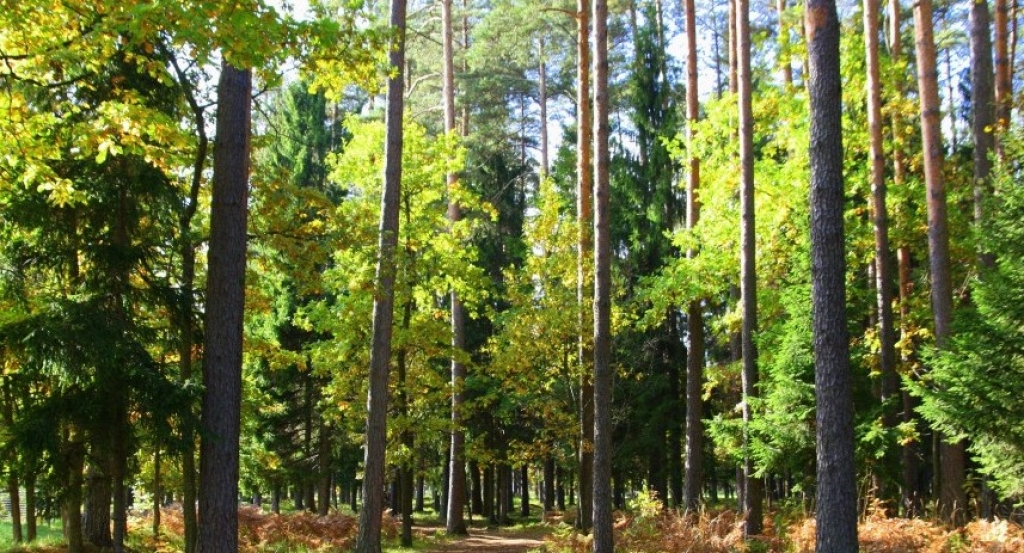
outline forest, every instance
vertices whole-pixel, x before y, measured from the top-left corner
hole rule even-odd
[[[727,0],[217,0],[3,0],[0,14],[0,418],[0,551],[143,552],[329,551],[438,553],[466,533],[537,531],[548,553],[1024,551],[1024,127],[1016,0]]]

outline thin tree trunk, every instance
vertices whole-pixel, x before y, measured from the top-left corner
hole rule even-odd
[[[544,474],[543,489],[543,506],[545,513],[549,512],[554,510],[555,502],[555,461],[553,457],[549,457],[544,461],[543,470]]]
[[[594,263],[594,438],[593,505],[580,505],[580,509],[593,508],[593,553],[612,553],[614,548],[613,533],[611,476],[612,448],[612,384],[613,374],[611,364],[611,278],[610,193],[609,108],[608,11],[607,0],[593,0],[594,70],[594,194],[595,198],[594,221],[595,250]]]
[[[332,484],[332,431],[325,417],[321,416],[319,423],[318,450],[318,464],[317,515],[322,516],[328,515],[331,503],[330,499]]]
[[[30,543],[37,539],[37,529],[36,488],[36,474],[31,470],[25,474],[24,485],[26,491],[25,506],[26,541]]]
[[[987,0],[978,0],[971,3],[970,21],[971,37],[971,80],[973,115],[972,120],[972,129],[974,148],[974,223],[978,233],[984,232],[984,206],[985,198],[990,195],[991,185],[990,179],[992,166],[990,155],[994,148],[995,104],[993,85],[993,71],[992,48],[990,36],[990,16]],[[982,266],[991,268],[994,264],[994,257],[979,250],[979,262]]]
[[[793,85],[793,69],[791,59],[790,33],[788,24],[785,22],[786,0],[776,0],[776,7],[779,19],[779,61],[782,71],[783,83],[788,91]]]
[[[701,500],[701,489],[703,478],[703,444],[704,440],[703,411],[704,330],[702,300],[695,300],[689,304],[687,314],[689,345],[687,357],[686,392],[686,426],[685,481],[683,506],[688,511],[698,510]],[[693,232],[699,220],[700,206],[698,191],[700,184],[700,161],[695,154],[696,126],[699,120],[697,40],[695,0],[685,0],[687,48],[687,145],[690,152],[687,186],[687,228]],[[697,256],[697,250],[692,248],[686,254],[691,260]]]
[[[931,294],[935,328],[936,345],[940,350],[948,346],[952,313],[952,297],[947,206],[943,169],[943,149],[941,139],[940,116],[931,0],[919,0],[914,9],[918,83],[920,94],[921,125],[924,155],[924,168],[927,193],[929,254],[932,286]],[[940,447],[941,472],[939,502],[940,516],[948,522],[956,522],[962,519],[966,498],[963,487],[965,475],[965,448],[963,442],[952,443],[942,440]]]
[[[737,0],[737,12],[735,33],[738,38],[738,77],[741,179],[740,199],[741,205],[741,295],[743,320],[742,327],[742,349],[743,365],[742,374],[744,441],[745,447],[750,448],[751,399],[758,397],[758,379],[757,354],[754,338],[757,328],[756,253],[754,185],[753,130],[751,66],[751,44],[749,0]],[[744,476],[746,483],[743,510],[746,521],[745,532],[747,536],[759,535],[762,530],[763,485],[759,478],[754,477],[755,468],[752,456],[748,452],[745,459]]]
[[[539,43],[539,55],[540,59],[538,71],[539,83],[540,132],[541,150],[541,178],[547,177],[549,169],[549,160],[548,149],[549,145],[547,105],[547,71],[545,45],[545,41],[542,36]]]
[[[594,391],[592,377],[592,342],[586,331],[588,318],[592,311],[593,285],[591,267],[593,252],[592,234],[593,230],[592,202],[593,186],[592,149],[593,141],[590,92],[590,46],[589,42],[590,0],[577,0],[577,159],[578,271],[577,294],[579,308],[578,323],[579,339],[578,356],[581,373],[581,400],[580,404],[581,442],[579,448],[579,471],[581,503],[589,508],[577,509],[576,527],[585,533],[590,531],[592,524],[592,512],[589,507],[592,501],[594,427]],[[564,491],[558,508],[564,510]]]
[[[995,0],[994,31],[995,52],[994,56],[995,70],[995,114],[996,122],[1000,131],[1006,131],[1009,127],[1012,102],[1012,68],[1009,57],[1008,24],[1010,7],[1008,0]],[[1004,155],[1000,144],[1000,156]]]
[[[474,459],[469,462],[469,470],[471,489],[471,506],[470,513],[483,516],[483,500],[482,477],[479,465]]]
[[[12,452],[7,458],[10,462],[8,466],[7,489],[9,495],[12,530],[12,543],[20,543],[24,540],[23,535],[21,508],[19,490],[20,486],[17,473],[13,466],[16,452]],[[4,422],[9,429],[14,426],[14,398],[11,392],[9,382],[5,382],[3,388],[3,416]]]
[[[401,437],[403,447],[410,451],[414,449],[414,437],[410,428],[409,413],[409,384],[407,376],[407,368],[408,348],[403,345],[398,351],[396,366],[398,372],[397,407],[399,415],[403,418],[405,427]],[[413,486],[412,459],[407,459],[403,465],[399,467],[400,491],[400,502],[399,506],[402,517],[401,546],[406,547],[411,547],[413,543],[412,528],[413,524],[412,503]],[[413,299],[411,295],[404,302],[401,326],[404,332],[409,330],[413,308]],[[407,227],[411,224],[411,211],[408,199],[404,202]],[[412,257],[412,247],[408,242],[405,247],[407,256]]]
[[[834,0],[809,0],[806,5],[805,22],[808,37],[810,110],[810,195],[813,331],[815,370],[817,471],[816,553],[845,553],[857,551],[857,495],[854,460],[854,418],[845,297],[844,202],[842,130],[842,89],[839,63],[840,24]],[[876,136],[880,136],[880,127],[870,114]],[[866,13],[877,14],[877,9],[866,8]],[[867,41],[875,44],[876,31]]]
[[[242,341],[249,166],[250,168],[251,71],[238,69],[224,62],[218,92],[217,147],[214,153],[214,169],[210,236],[203,380],[204,386],[202,414],[203,435],[200,454],[199,521],[197,549],[200,553],[221,553],[238,551],[237,511],[241,390]]]
[[[83,531],[83,523],[81,513],[85,451],[85,445],[82,440],[81,431],[72,426],[68,431],[64,444],[63,456],[67,467],[65,495],[62,504],[62,511],[63,533],[68,546],[68,553],[80,553],[84,552]]]
[[[380,553],[385,457],[389,370],[390,366],[396,265],[395,258],[399,229],[399,214],[401,195],[404,96],[402,91],[405,59],[406,0],[391,0],[390,23],[395,32],[393,45],[389,53],[389,64],[393,70],[387,86],[387,93],[384,183],[381,206],[381,217],[378,248],[379,252],[375,278],[376,290],[374,305],[367,422],[363,486],[363,507],[361,511],[355,553]]]
[[[162,465],[161,452],[158,445],[154,454],[153,496],[153,512],[152,531],[154,537],[158,537],[160,532],[161,520],[161,500],[163,491],[162,488]]]
[[[867,70],[867,88],[868,126],[870,145],[872,195],[871,200],[875,244],[875,266],[879,343],[879,356],[881,375],[881,399],[883,411],[882,421],[885,428],[892,429],[897,425],[899,378],[896,368],[894,317],[892,306],[893,261],[889,243],[888,216],[886,201],[885,160],[881,108],[882,104],[879,53],[879,0],[864,0],[864,24]],[[896,462],[892,451],[887,451],[882,464],[890,470]],[[892,498],[892,494],[884,483],[879,492],[882,499],[887,502]]]
[[[452,423],[451,442],[451,454],[449,474],[449,489],[445,532],[449,535],[464,535],[468,533],[464,519],[465,484],[464,433],[462,426],[463,383],[466,376],[465,366],[457,356],[465,351],[465,312],[457,292],[453,289],[451,293],[451,311],[452,345],[457,354],[451,361],[451,419]],[[442,0],[444,128],[445,132],[452,135],[456,132],[455,121],[454,56],[453,50],[452,0]],[[455,196],[458,180],[456,173],[447,173],[447,184],[449,192],[448,205],[448,219],[453,226],[462,218],[460,206]]]
[[[520,513],[521,517],[525,518],[529,517],[531,513],[530,504],[530,499],[528,473],[528,464],[523,464],[520,469],[521,489],[521,508]]]
[[[729,0],[729,21],[728,38],[729,60],[729,91],[734,94],[738,93],[739,88],[738,77],[738,51],[739,45],[737,29],[737,21],[738,17],[737,13],[739,0]]]

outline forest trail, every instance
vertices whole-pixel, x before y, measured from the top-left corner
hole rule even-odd
[[[478,528],[470,528],[470,535],[458,538],[439,545],[431,549],[427,553],[523,553],[543,547],[543,536],[548,532],[544,529],[536,528],[512,530],[505,530]],[[435,530],[431,528],[426,530],[430,531]]]

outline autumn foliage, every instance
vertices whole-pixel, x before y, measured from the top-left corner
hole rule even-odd
[[[734,510],[702,511],[698,514],[683,515],[676,511],[662,509],[660,502],[642,494],[626,510],[615,513],[615,538],[617,551],[633,553],[730,553],[741,552],[812,553],[815,545],[815,518],[802,517],[790,522],[778,513],[771,513],[764,519],[764,534],[751,541],[744,540],[743,518]],[[1005,520],[986,521],[977,520],[960,529],[949,529],[936,522],[923,519],[890,518],[879,508],[861,519],[858,530],[860,551],[864,553],[1013,553],[1024,551],[1024,527]],[[591,539],[567,528],[546,538],[549,553],[590,553]]]

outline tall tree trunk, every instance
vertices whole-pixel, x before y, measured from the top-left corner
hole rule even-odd
[[[995,0],[994,29],[995,55],[995,117],[999,130],[1006,131],[1009,127],[1012,103],[1012,66],[1010,62],[1008,38],[1009,0]],[[1001,146],[999,155],[1003,154]]]
[[[497,524],[495,504],[495,489],[494,466],[489,464],[483,468],[483,509],[482,516],[492,525]]]
[[[10,512],[12,523],[12,543],[20,543],[24,540],[23,535],[20,496],[19,491],[20,487],[17,472],[13,466],[17,453],[12,451],[8,457],[8,466],[7,487],[10,503]],[[10,382],[6,381],[3,386],[3,417],[5,425],[10,429],[14,424],[14,398],[10,388]]]
[[[745,447],[750,448],[751,399],[758,396],[758,379],[757,354],[754,338],[757,328],[756,258],[753,129],[751,66],[751,44],[749,0],[737,0],[737,12],[735,33],[737,40],[741,182],[740,194],[741,210],[741,260],[742,344],[743,367],[742,372],[744,440]],[[748,452],[745,458],[744,477],[746,481],[743,510],[746,521],[745,532],[747,536],[759,535],[762,530],[763,485],[761,479],[754,476],[755,469],[753,459]]]
[[[65,495],[62,502],[62,521],[63,533],[68,546],[68,553],[80,553],[84,552],[83,533],[83,522],[81,513],[83,484],[83,475],[85,455],[85,447],[80,430],[72,425],[67,431],[66,437],[63,441],[63,458],[67,468]]]
[[[109,463],[108,455],[104,452],[97,453],[96,449],[107,449],[106,445],[96,448],[100,440],[94,439],[93,443],[94,449],[92,455],[94,459],[90,464],[86,472],[86,494],[83,519],[84,534],[89,543],[97,547],[108,548],[113,545],[110,514],[111,508],[111,483],[108,467],[100,465]]]
[[[842,127],[842,94],[840,70],[840,24],[834,0],[809,0],[806,5],[805,25],[808,38],[810,110],[810,194],[813,330],[815,370],[817,480],[816,553],[844,553],[857,551],[857,495],[854,460],[854,420],[845,295],[844,206]],[[868,40],[874,43],[877,32]],[[880,126],[874,126],[880,137]]]
[[[549,169],[549,157],[548,153],[549,141],[547,125],[548,125],[547,102],[547,72],[545,44],[545,40],[542,36],[539,43],[539,54],[540,60],[538,69],[539,107],[540,108],[541,174],[542,178],[547,177]]]
[[[528,473],[528,465],[524,463],[520,468],[521,492],[521,504],[520,515],[524,518],[529,517],[531,512],[530,507],[530,499]]]
[[[882,423],[885,428],[894,429],[897,425],[899,378],[896,368],[894,317],[892,305],[893,259],[889,244],[887,207],[886,203],[885,160],[881,108],[882,104],[879,53],[879,0],[864,0],[864,25],[867,71],[868,126],[870,145],[872,195],[871,200],[875,244],[875,283],[877,303],[881,380]],[[884,483],[884,477],[879,477],[883,484],[879,491],[881,498],[888,503],[893,495]],[[890,470],[895,464],[894,451],[886,451],[883,461],[885,467]]]
[[[197,548],[200,553],[221,553],[238,551],[237,497],[238,493],[242,350],[248,191],[250,160],[251,94],[251,71],[238,69],[224,62],[218,90],[217,147],[214,152],[214,168],[207,287],[207,302],[204,353],[202,424],[204,432],[200,448],[199,522]]]
[[[470,513],[483,516],[483,488],[481,471],[477,461],[471,460],[469,463],[469,469],[471,488],[471,506]]]
[[[162,458],[159,446],[156,447],[153,460],[154,465],[153,480],[153,509],[152,532],[154,537],[158,537],[160,532],[161,520],[161,499],[163,494],[162,483]]]
[[[587,331],[589,316],[592,312],[593,285],[591,267],[593,255],[592,234],[593,230],[592,203],[593,185],[592,148],[593,144],[590,91],[590,47],[589,40],[590,0],[577,0],[577,198],[578,232],[577,296],[579,307],[578,323],[579,337],[578,357],[581,374],[581,399],[580,404],[581,442],[579,448],[579,472],[581,504],[588,506],[577,510],[576,528],[588,533],[592,526],[592,512],[589,507],[592,502],[594,424],[594,391],[592,377],[592,343]],[[559,508],[564,511],[564,489]]]
[[[785,12],[787,8],[787,4],[786,0],[776,0],[776,7],[779,19],[779,62],[781,66],[783,82],[787,90],[793,86],[793,69],[791,59],[790,32],[789,27],[785,20]]]
[[[182,265],[180,306],[177,313],[179,366],[179,380],[182,385],[187,384],[193,377],[193,351],[195,344],[195,242],[192,237],[191,224],[197,209],[209,147],[209,139],[206,131],[205,108],[200,105],[191,86],[189,78],[173,56],[169,56],[193,116],[197,141],[188,201],[178,219],[178,239]],[[183,427],[182,472],[182,510],[185,553],[195,553],[198,534],[195,452],[195,430],[190,424]]]
[[[320,517],[328,515],[331,503],[330,498],[333,479],[332,468],[332,431],[325,417],[321,416],[319,421],[318,452],[317,456],[318,460],[317,513]]]
[[[24,485],[26,491],[25,512],[26,534],[26,541],[31,543],[37,539],[37,522],[36,518],[37,514],[36,503],[36,475],[34,471],[30,470],[25,474]]]
[[[739,92],[738,72],[738,65],[739,43],[737,29],[738,20],[739,0],[729,0],[729,21],[728,38],[729,60],[729,92],[735,94]]]
[[[609,110],[608,9],[607,0],[593,0],[594,70],[594,194],[595,198],[594,221],[595,250],[594,263],[594,438],[593,505],[580,505],[580,509],[593,508],[593,553],[612,553],[614,548],[613,533],[611,476],[612,448],[612,421],[611,417],[613,372],[611,365],[611,280],[610,191]]]
[[[919,0],[914,9],[918,84],[920,95],[921,124],[924,156],[924,168],[927,193],[929,254],[932,286],[931,295],[935,329],[936,345],[940,350],[948,346],[952,313],[952,297],[947,206],[943,169],[943,149],[941,139],[940,114],[931,0]],[[960,521],[966,504],[966,495],[963,487],[965,476],[965,447],[963,442],[951,443],[943,439],[940,446],[941,474],[939,500],[940,516],[948,522]]]
[[[367,401],[367,418],[363,487],[363,507],[361,511],[355,553],[381,553],[381,522],[384,479],[389,370],[390,366],[396,265],[395,256],[399,231],[399,213],[401,197],[404,98],[402,78],[405,65],[406,0],[391,0],[390,23],[395,32],[394,43],[389,53],[389,65],[393,70],[387,84],[387,93],[384,183],[381,206],[381,217],[378,248],[379,252],[375,280],[377,293],[374,300],[372,341],[370,365],[370,382]]]
[[[396,402],[399,415],[404,419],[404,428],[401,436],[402,446],[411,452],[414,447],[414,437],[410,428],[409,411],[409,384],[407,376],[408,349],[404,344],[398,351],[396,366],[398,381]],[[402,518],[401,545],[405,547],[411,547],[413,542],[412,530],[413,522],[412,515],[413,474],[412,459],[407,459],[404,464],[399,467],[400,491],[401,495],[399,507]],[[404,331],[408,331],[410,325],[413,308],[413,299],[411,295],[404,301],[401,327]],[[406,224],[411,225],[411,209],[408,201],[404,202],[405,208]],[[406,254],[412,259],[412,244],[406,243]]]
[[[555,502],[555,461],[553,457],[549,457],[545,459],[543,467],[543,508],[546,513],[554,510]]]
[[[452,423],[449,489],[445,532],[449,535],[463,535],[468,533],[464,519],[465,486],[464,432],[462,425],[463,384],[466,376],[465,366],[458,357],[465,349],[465,312],[457,292],[454,288],[451,292],[451,311],[452,345],[457,354],[451,359],[451,419]],[[446,133],[453,134],[457,131],[455,124],[455,98],[452,12],[452,0],[442,0],[444,128]],[[449,192],[448,205],[448,217],[452,226],[462,219],[461,210],[455,194],[458,184],[457,175],[453,172],[446,175]]]
[[[703,410],[704,329],[702,300],[694,300],[688,306],[687,315],[689,346],[687,358],[686,389],[686,448],[685,495],[683,506],[688,511],[696,511],[700,506],[703,475],[703,445],[704,441]],[[698,192],[700,184],[700,161],[695,154],[696,126],[699,120],[697,40],[695,0],[685,0],[687,48],[687,142],[690,153],[687,186],[687,228],[692,231],[699,221],[700,207]],[[691,247],[686,256],[691,259],[696,258],[697,250]]]
[[[977,0],[971,3],[970,19],[971,39],[970,45],[971,57],[971,81],[973,114],[972,119],[972,129],[974,148],[974,222],[978,232],[984,232],[984,202],[991,189],[990,179],[992,166],[990,155],[994,148],[995,102],[993,87],[993,71],[992,48],[990,36],[990,16],[987,0]],[[989,267],[994,266],[994,257],[979,250],[979,261],[982,266]]]

